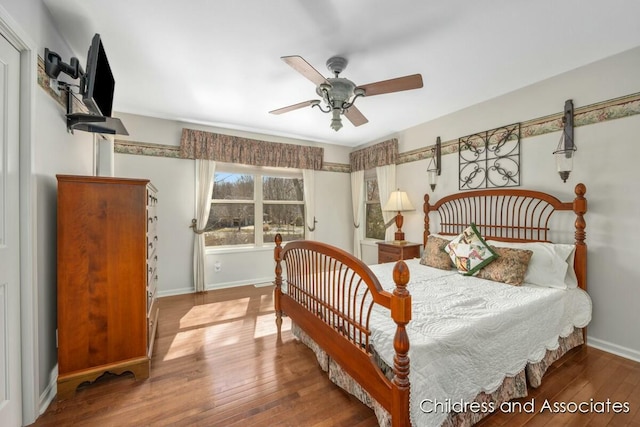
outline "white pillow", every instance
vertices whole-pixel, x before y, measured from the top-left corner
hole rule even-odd
[[[573,265],[575,253],[575,245],[569,244],[558,244],[542,242],[507,242],[488,240],[487,243],[498,247],[504,247],[529,250],[533,252],[524,280],[525,282],[541,286],[563,289],[576,288],[578,285]]]
[[[578,282],[574,267],[575,255],[575,245],[566,245],[572,248],[569,256],[567,259],[568,268],[567,270],[567,274],[565,278],[565,283],[567,284],[567,288],[578,288]]]

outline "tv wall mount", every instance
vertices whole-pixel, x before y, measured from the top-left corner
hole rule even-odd
[[[58,87],[66,92],[66,111],[67,129],[71,134],[75,130],[79,130],[93,133],[129,135],[121,120],[111,117],[104,116],[96,114],[73,112],[73,100],[72,85],[66,82],[58,81]],[[85,74],[76,57],[72,57],[68,64],[62,61],[61,56],[45,47],[45,55],[44,60],[45,72],[49,78],[57,80],[60,74],[63,73],[69,76],[73,79],[80,79],[79,88],[80,93],[84,93],[85,79]]]

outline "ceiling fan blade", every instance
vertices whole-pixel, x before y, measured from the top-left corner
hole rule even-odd
[[[305,60],[300,56],[294,55],[296,56],[287,56],[281,57],[281,59],[305,77],[311,81],[317,86],[324,83],[329,84],[325,77],[321,74],[312,66]]]
[[[364,124],[368,122],[368,120],[355,106],[351,106],[346,110],[344,114],[355,127],[359,126]]]
[[[401,77],[372,83],[361,86],[357,86],[365,91],[365,96],[370,96],[401,91],[422,88],[423,86],[422,76],[418,74]]]
[[[319,102],[318,100],[309,100],[299,103],[295,104],[285,107],[270,111],[269,113],[272,114],[280,114],[295,110],[309,106]]]

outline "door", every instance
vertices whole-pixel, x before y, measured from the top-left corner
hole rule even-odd
[[[20,314],[20,269],[19,246],[19,159],[18,148],[20,64],[20,54],[4,37],[0,36],[0,425],[10,427],[22,425]]]

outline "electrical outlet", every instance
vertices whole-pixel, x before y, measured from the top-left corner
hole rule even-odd
[[[49,85],[50,87],[54,92],[57,96],[60,96],[61,94],[58,83],[58,81],[57,79],[49,78]]]
[[[220,261],[216,261],[214,264],[214,271],[216,272],[220,272],[221,270],[221,265]]]

